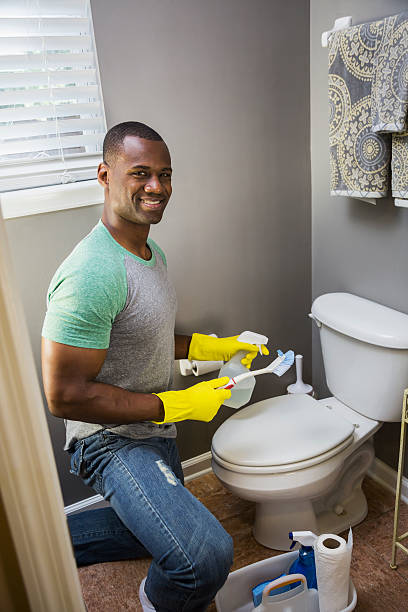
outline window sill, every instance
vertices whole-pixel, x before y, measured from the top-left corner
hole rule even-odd
[[[52,212],[93,205],[102,204],[104,200],[104,195],[103,190],[96,179],[72,183],[8,192],[1,194],[0,198],[0,202],[3,218],[7,219]]]

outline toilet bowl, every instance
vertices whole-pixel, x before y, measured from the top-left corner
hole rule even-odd
[[[307,395],[287,395],[260,401],[236,413],[217,430],[212,440],[212,468],[219,480],[238,497],[256,502],[254,536],[262,545],[279,550],[289,550],[291,542],[287,536],[290,531],[311,530],[317,533],[338,533],[362,520],[367,512],[367,504],[360,485],[375,456],[371,442],[366,442],[382,424],[356,413],[334,398],[318,401]],[[318,501],[319,513],[315,510]]]
[[[307,395],[285,395],[260,401],[238,411],[223,423],[215,433],[212,442],[212,468],[219,480],[237,496],[256,503],[254,536],[262,545],[279,550],[288,550],[291,543],[288,537],[290,531],[311,530],[317,533],[339,533],[365,519],[368,506],[360,485],[374,458],[372,437],[384,421],[400,420],[403,392],[408,380],[408,315],[350,294],[338,293],[321,296],[312,305],[312,315],[319,327],[327,381],[333,396],[319,401]]]

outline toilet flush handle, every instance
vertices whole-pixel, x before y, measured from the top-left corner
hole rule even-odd
[[[314,317],[312,313],[309,313],[308,316],[315,321],[316,324],[319,329],[322,325],[322,324],[319,320]]]

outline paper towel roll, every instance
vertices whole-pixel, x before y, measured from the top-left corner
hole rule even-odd
[[[192,371],[195,376],[199,376],[213,371],[218,370],[224,365],[224,361],[196,361],[192,360]]]
[[[348,604],[348,597],[350,574],[350,568],[352,549],[352,533],[350,529],[347,543],[343,538],[333,534],[323,534],[318,537],[314,547],[315,553],[316,571],[319,599],[320,612],[339,612],[345,609]]]
[[[179,362],[180,372],[182,376],[187,376],[192,374],[192,363],[190,360],[186,359],[180,359]]]
[[[180,372],[182,376],[188,376],[192,374],[199,376],[207,373],[221,368],[224,363],[223,361],[192,361],[188,359],[180,359],[179,364]],[[210,336],[217,338],[217,334],[211,332]]]

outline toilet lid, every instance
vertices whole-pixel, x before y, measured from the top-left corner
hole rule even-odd
[[[299,394],[291,394],[260,401],[239,411],[222,424],[213,436],[212,447],[218,457],[231,464],[256,467],[284,465],[308,460],[333,449],[342,443],[354,433],[354,425],[333,412],[331,408],[307,395]]]

